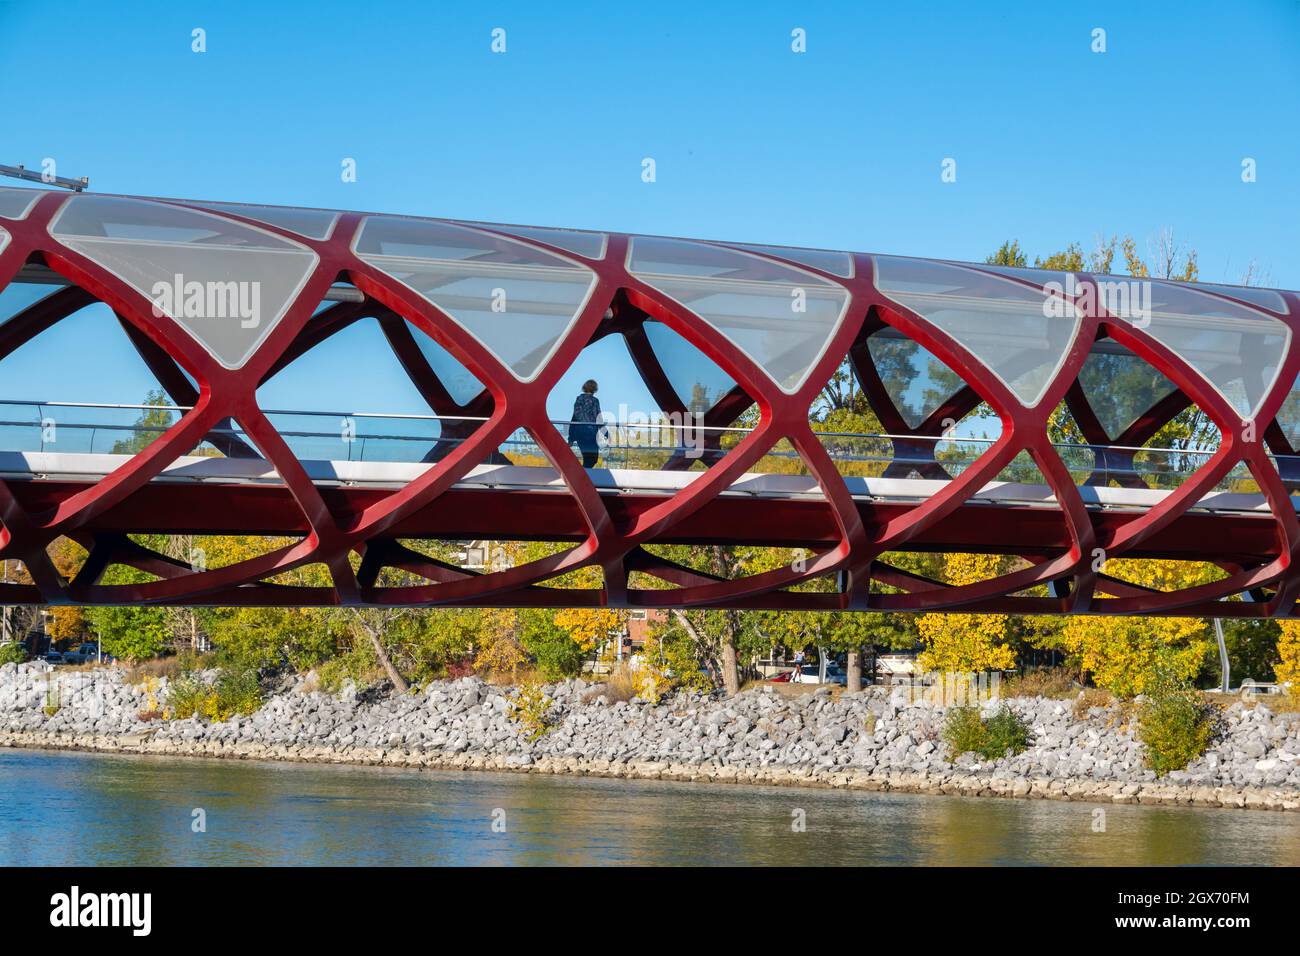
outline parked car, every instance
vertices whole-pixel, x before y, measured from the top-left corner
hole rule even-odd
[[[767,679],[771,682],[780,683],[791,682],[794,674],[794,670],[787,670],[779,673]]]
[[[45,663],[53,665],[58,665],[66,663],[64,655],[57,651],[51,650],[46,653],[44,659]]]
[[[791,679],[794,683],[815,684],[822,683],[819,665],[812,664],[801,666]],[[826,667],[825,684],[847,684],[847,675],[836,663],[828,663]]]
[[[95,661],[99,658],[98,644],[91,642],[87,642],[82,644],[74,650],[68,651],[63,654],[64,662],[70,664],[82,664]]]

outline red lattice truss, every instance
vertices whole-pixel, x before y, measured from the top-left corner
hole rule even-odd
[[[1300,587],[1295,561],[1300,533],[1287,484],[1266,452],[1293,453],[1275,418],[1300,368],[1300,350],[1293,346],[1256,420],[1268,423],[1263,442],[1246,440],[1247,422],[1183,360],[1131,323],[1090,315],[1043,399],[1030,410],[959,343],[875,290],[871,255],[855,255],[854,279],[847,279],[767,253],[768,258],[818,275],[851,293],[848,316],[797,394],[785,394],[725,336],[625,270],[628,235],[610,235],[605,258],[595,261],[488,224],[475,226],[584,263],[599,281],[568,337],[533,382],[521,383],[455,321],[350,251],[362,214],[344,213],[327,241],[228,216],[314,248],[321,262],[288,313],[242,369],[226,370],[170,319],[154,317],[150,302],[102,268],[51,239],[46,227],[65,196],[47,194],[23,221],[0,220],[13,239],[0,257],[0,289],[26,264],[45,264],[72,284],[0,325],[0,359],[60,320],[98,299],[112,307],[143,359],[176,403],[193,408],[157,440],[99,482],[0,481],[0,557],[22,560],[34,584],[0,586],[3,603],[90,604],[718,607],[774,609],[1288,616]],[[684,410],[642,330],[647,320],[663,322],[711,359],[738,384],[707,413],[706,426],[726,426],[754,402],[762,416],[756,429],[675,496],[600,495],[546,414],[547,396],[586,345],[608,334],[625,334],[639,370],[665,411]],[[255,401],[258,385],[331,335],[368,316],[377,319],[402,366],[437,414],[487,417],[411,483],[394,491],[317,486]],[[1001,420],[1001,435],[986,453],[929,499],[915,505],[854,500],[809,423],[809,407],[847,355],[886,432],[903,436],[893,443],[900,459],[930,456],[944,419],[958,419],[986,400]],[[1047,416],[1064,400],[1105,468],[1124,464],[1133,454],[1112,446],[1140,446],[1190,402],[1204,410],[1223,434],[1219,449],[1180,487],[1144,513],[1089,510],[1047,434]],[[1106,435],[1076,379],[1093,340],[1109,336],[1151,364],[1179,387],[1118,436]],[[914,428],[891,402],[866,348],[867,337],[887,324],[919,343],[959,374],[967,385]],[[150,483],[166,466],[231,418],[284,480],[279,486]],[[520,427],[532,435],[568,488],[568,495],[452,487]],[[686,542],[811,548],[807,563],[735,580],[717,579],[649,553],[647,544]],[[128,538],[134,532],[293,535],[296,543],[232,566],[200,571]],[[432,560],[400,543],[400,538],[531,539],[571,542],[564,552],[505,570],[476,573]],[[950,586],[907,573],[881,560],[883,553],[913,549],[1016,554],[1029,563],[1015,572],[967,586]],[[824,492],[824,500],[719,496],[781,439],[789,439]],[[1213,561],[1228,573],[1221,581],[1172,593],[1144,589],[1093,570],[1098,547],[1108,556]],[[1056,497],[1059,508],[998,507],[966,503],[1020,452],[1029,453]],[[1240,461],[1250,469],[1271,511],[1233,516],[1188,511]],[[424,361],[406,322],[430,335],[487,386],[476,400],[458,405]],[[72,581],[60,576],[46,550],[60,534],[82,543],[90,555]],[[311,562],[327,565],[333,587],[288,587],[266,579]],[[592,564],[604,570],[602,589],[545,587],[546,580]],[[160,578],[140,585],[104,585],[102,574],[112,564],[130,565]],[[352,283],[367,298],[313,312],[335,282]],[[380,570],[402,568],[424,583],[381,587]],[[834,592],[791,591],[793,585],[831,574],[839,581]],[[1297,332],[1300,297],[1284,292],[1290,315],[1270,313]],[[660,578],[666,589],[630,588],[633,570]],[[937,461],[924,477],[948,477]],[[1023,594],[1044,584],[1053,596]],[[1219,603],[1242,593],[1255,599]]]

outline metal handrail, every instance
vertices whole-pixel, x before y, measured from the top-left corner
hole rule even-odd
[[[338,430],[280,429],[280,434],[287,440],[342,442],[349,445],[347,459],[366,460],[366,443],[420,443],[431,447],[463,444],[469,437],[442,434],[445,425],[460,422],[478,424],[491,420],[484,416],[265,409],[266,416],[439,423],[438,434],[355,432],[345,438]],[[885,433],[818,432],[818,439],[828,445],[832,460],[840,463],[962,467],[970,462],[963,457],[952,459],[904,456],[843,448],[847,443],[898,442],[933,443],[937,452],[940,445],[993,445],[998,439],[956,435],[922,436]],[[750,434],[753,428],[680,425],[670,422],[579,422],[555,419],[553,426],[596,425],[606,436],[600,451],[608,462],[622,457],[626,463],[629,451],[675,453],[694,445],[628,441],[626,433],[664,432]],[[1070,452],[1084,451],[1093,454],[1094,462],[1076,464],[1071,470],[1086,468],[1110,476],[1140,476],[1189,474],[1192,467],[1168,460],[1134,462],[1124,467],[1104,466],[1098,469],[1095,458],[1099,452],[1131,453],[1147,458],[1205,457],[1214,454],[1214,449],[1095,445],[1069,442],[1053,444],[1069,462]],[[30,420],[0,420],[0,427],[37,428],[45,424],[44,409],[97,409],[136,412],[163,412],[182,415],[194,406],[44,401],[0,399],[0,406],[36,409],[37,417]],[[93,453],[98,430],[113,434],[162,434],[176,425],[57,421],[58,429],[91,433],[90,446]],[[498,445],[505,452],[531,450],[541,453],[536,441],[521,427]],[[208,434],[249,442],[249,438],[240,428],[215,427]],[[779,441],[763,458],[794,459],[801,457],[792,449],[782,449]],[[1300,456],[1269,455],[1277,462],[1299,460]],[[1014,472],[1019,455],[1003,469]],[[41,451],[49,443],[41,440]]]
[[[307,417],[356,418],[442,422],[488,422],[489,416],[451,416],[404,413],[278,409],[263,409],[263,414]],[[558,419],[550,422],[556,426],[597,424],[605,428],[634,431],[645,430],[677,430],[693,432],[750,434],[756,429],[732,426],[677,425],[669,421],[630,422],[614,420],[592,422]],[[841,438],[848,439],[885,439],[893,441],[947,443],[994,444],[1000,439],[977,436],[960,436],[949,433],[936,436],[913,435],[892,433],[815,432],[819,439]],[[152,404],[88,403],[0,399],[0,404],[28,407],[89,408],[149,411],[190,412],[194,406]],[[1175,448],[1152,446],[1107,445],[1071,442],[1055,442],[1053,448],[1179,455],[1212,455],[1218,450],[1213,448]],[[0,422],[1,425],[27,423]],[[1273,456],[1287,458],[1300,456]]]

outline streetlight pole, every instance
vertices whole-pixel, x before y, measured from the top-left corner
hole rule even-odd
[[[1221,693],[1230,693],[1230,667],[1222,624],[1220,619],[1216,618],[1213,620],[1218,646],[1221,668]]]

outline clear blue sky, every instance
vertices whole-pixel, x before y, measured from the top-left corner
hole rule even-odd
[[[95,190],[348,208],[979,260],[1012,237],[1033,256],[1116,231],[1145,243],[1164,226],[1199,251],[1203,280],[1236,281],[1252,259],[1271,285],[1300,288],[1300,132],[1294,114],[1300,85],[1300,4],[1286,0],[1133,4],[971,3],[581,3],[36,3],[0,1],[1,162],[35,165],[54,156],[63,175],[90,175]],[[348,381],[311,396],[310,378],[278,388],[274,402],[362,408],[410,403],[374,350],[347,350],[331,361]],[[76,397],[126,400],[140,390],[128,352],[116,368],[76,384]],[[22,372],[0,383],[0,397],[48,392],[50,378]],[[607,407],[644,393],[607,376],[601,391]],[[563,416],[576,386],[566,379],[551,412]],[[339,181],[343,157],[357,159],[358,183]],[[494,27],[508,31],[505,55],[489,50]],[[807,30],[807,53],[792,54],[790,32]],[[206,29],[208,52],[190,52],[194,27]],[[1258,182],[1240,181],[1244,157],[1257,160]],[[641,160],[656,159],[658,182],[642,183]],[[1090,51],[1094,27],[1106,29],[1107,53]],[[940,163],[957,161],[957,183],[941,183]]]

